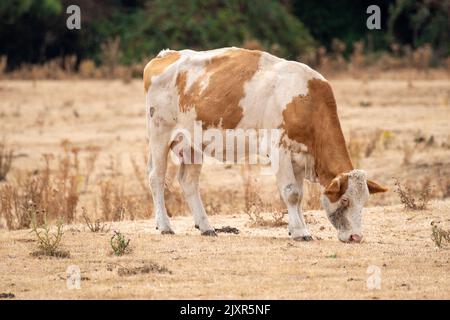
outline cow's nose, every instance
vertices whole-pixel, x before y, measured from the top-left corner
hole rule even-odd
[[[349,239],[349,243],[350,242],[360,243],[362,239],[362,235],[354,234],[352,234]]]

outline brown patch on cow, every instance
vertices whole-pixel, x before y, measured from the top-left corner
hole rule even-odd
[[[347,190],[348,188],[348,175],[344,174],[342,174],[337,177],[333,179],[329,186],[325,189],[324,194],[328,197],[331,202],[335,202],[338,201]]]
[[[162,74],[166,68],[172,64],[180,58],[180,54],[177,52],[170,52],[161,57],[157,57],[153,59],[145,66],[143,75],[144,85],[146,93],[151,85],[151,78],[158,75]]]
[[[289,138],[307,146],[309,152],[314,158],[314,164],[316,173],[322,186],[328,186],[333,179],[339,174],[353,170],[353,166],[348,152],[338,117],[335,99],[331,88],[327,81],[316,79],[312,79],[308,81],[308,94],[305,96],[297,96],[288,104],[283,112],[283,122],[282,127]]]
[[[179,97],[179,107],[181,112],[185,112],[192,108],[195,108],[197,120],[202,122],[204,128],[220,126],[225,129],[232,129],[236,127],[243,115],[243,111],[239,103],[245,94],[244,87],[245,83],[252,78],[258,69],[261,52],[241,49],[232,49],[225,53],[212,58],[205,66],[205,74],[199,77],[187,91],[186,86],[187,75],[185,71],[178,74],[176,81]],[[209,76],[208,86],[202,91],[201,82]]]

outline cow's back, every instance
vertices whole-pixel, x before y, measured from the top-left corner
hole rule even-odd
[[[244,128],[277,128],[283,123],[282,111],[294,96],[307,94],[308,80],[315,78],[324,79],[321,75],[305,65],[297,62],[288,61],[258,50],[248,50],[233,47],[204,51],[183,50],[179,51],[165,50],[148,63],[144,71],[144,84],[147,92],[148,106],[153,105],[166,109],[174,119],[176,114],[182,114],[179,118],[183,121],[197,120],[202,122],[204,128],[216,127],[224,129]]]

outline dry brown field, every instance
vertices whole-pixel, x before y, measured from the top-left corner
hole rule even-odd
[[[201,178],[201,192],[213,227],[231,226],[240,230],[239,234],[220,233],[217,238],[201,237],[180,195],[176,179],[171,184],[168,198],[175,235],[161,236],[156,232],[144,180],[147,147],[143,88],[141,81],[101,80],[0,80],[0,137],[14,152],[12,167],[1,187],[23,181],[24,176],[40,174],[45,168],[45,159],[50,159],[49,167],[57,174],[64,155],[77,158],[80,174],[77,184],[79,197],[72,221],[65,224],[61,248],[71,253],[69,258],[61,258],[30,255],[36,248],[36,239],[29,229],[7,230],[5,216],[0,216],[0,293],[13,293],[16,299],[127,299],[214,299],[218,298],[253,299],[413,299],[450,298],[449,253],[448,247],[437,248],[431,238],[431,221],[438,222],[445,228],[450,228],[450,78],[448,74],[392,73],[363,78],[341,76],[330,79],[338,105],[341,123],[354,163],[368,172],[369,177],[390,187],[388,193],[372,196],[363,214],[364,242],[358,245],[340,243],[324,212],[317,205],[317,188],[309,185],[303,208],[314,242],[296,242],[290,239],[282,217],[274,224],[274,211],[283,212],[273,176],[259,176],[255,169],[247,181],[240,165],[205,164]],[[94,233],[89,231],[82,219],[82,206],[92,219],[106,217],[103,196],[108,190],[127,200],[124,210],[109,223],[109,231]],[[429,187],[431,200],[425,210],[405,210],[396,191],[395,180],[419,193]],[[118,230],[130,239],[131,252],[119,257],[112,255],[109,241],[113,230]],[[248,183],[264,204],[257,208],[257,215],[268,224],[252,222],[246,211],[248,200],[244,192]],[[77,265],[81,271],[81,289],[67,288],[67,267]],[[375,266],[381,282],[379,288],[368,287]],[[171,167],[171,178],[176,169]]]

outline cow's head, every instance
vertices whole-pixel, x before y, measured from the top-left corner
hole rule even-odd
[[[337,229],[339,241],[348,242],[360,242],[362,238],[361,220],[363,207],[367,201],[370,193],[376,193],[388,191],[387,189],[373,181],[367,179],[366,173],[362,170],[354,170],[341,174],[334,178],[329,185],[325,188],[321,198],[322,203],[329,219],[333,226]]]

